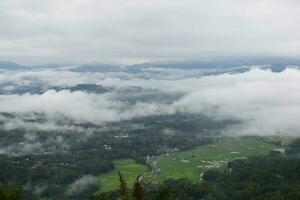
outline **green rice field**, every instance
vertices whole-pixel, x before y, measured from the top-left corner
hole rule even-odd
[[[221,168],[225,166],[228,161],[235,159],[243,159],[250,156],[266,155],[272,150],[285,148],[285,145],[278,145],[268,142],[265,140],[254,138],[225,138],[213,144],[203,146],[190,150],[166,155],[162,155],[156,158],[157,163],[160,168],[160,173],[154,181],[154,182],[159,183],[168,179],[172,179],[187,178],[195,182],[200,181],[201,174],[206,170],[210,168]],[[129,187],[132,186],[137,175],[148,169],[146,165],[137,164],[136,162],[130,159],[125,159],[121,160],[116,160],[114,163],[116,169],[99,177],[102,192],[116,189],[118,186],[118,178],[117,171],[120,170],[126,179]]]

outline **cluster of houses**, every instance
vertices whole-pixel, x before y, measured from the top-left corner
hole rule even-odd
[[[104,144],[106,145],[103,145],[105,150],[112,150],[112,147],[110,145]]]
[[[154,178],[160,173],[160,168],[155,160],[155,157],[153,156],[149,156],[149,154],[146,158],[146,164],[150,167],[151,171],[150,175]]]
[[[128,133],[126,133],[124,134],[116,135],[113,137],[118,138],[126,138],[130,137]]]

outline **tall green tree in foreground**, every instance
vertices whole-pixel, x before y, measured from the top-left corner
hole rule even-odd
[[[119,187],[121,195],[121,199],[124,200],[144,200],[145,198],[145,193],[143,184],[139,180],[140,177],[138,176],[135,183],[134,184],[132,194],[129,193],[129,188],[128,190],[127,184],[125,178],[120,171],[118,171],[119,181]]]
[[[129,200],[131,199],[129,193],[129,192],[126,181],[123,175],[120,171],[118,171],[119,181],[120,184],[119,187],[121,194],[121,199],[124,200]]]
[[[142,184],[143,183],[141,183],[137,180],[134,185],[133,195],[136,200],[144,200],[145,198],[145,193],[144,188]]]

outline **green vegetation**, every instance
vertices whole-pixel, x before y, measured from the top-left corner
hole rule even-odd
[[[20,200],[21,198],[21,190],[20,190],[17,188],[7,188],[1,185],[0,186],[0,200]]]
[[[142,172],[148,169],[147,168],[147,167],[143,165],[136,163],[134,160],[130,159],[121,159],[123,160],[118,160],[114,161],[114,163],[115,169],[110,172],[100,176],[100,183],[101,191],[108,191],[118,189],[119,179],[116,172],[121,171],[123,175],[126,179],[128,186],[132,186],[134,183],[137,176]]]
[[[292,142],[291,143],[289,146],[289,148],[287,148],[287,152],[285,152],[289,155],[299,156],[300,154],[300,140],[299,138],[297,139]]]
[[[297,139],[286,148],[290,151],[284,154],[279,151],[271,151],[270,155],[259,156],[243,159],[238,159],[231,161],[221,170],[211,169],[204,172],[203,181],[195,183],[187,179],[169,179],[160,184],[146,184],[144,196],[145,200],[181,200],[185,199],[192,200],[204,199],[211,200],[292,200],[300,199],[300,161],[299,157],[300,153],[300,139]],[[109,200],[120,199],[120,192],[114,191],[109,193],[102,193],[94,199]],[[135,190],[129,190],[129,194]],[[269,144],[275,143],[271,141]]]
[[[187,178],[194,181],[198,181],[201,173],[210,168],[219,167],[225,166],[227,162],[234,159],[243,158],[251,156],[255,156],[264,155],[268,154],[272,149],[282,147],[271,143],[266,143],[259,139],[255,138],[223,138],[220,142],[213,144],[209,145],[201,146],[192,150],[177,153],[169,155],[160,156],[157,160],[159,165],[161,169],[161,173],[158,177],[158,181],[161,182],[168,179],[172,179]]]
[[[70,198],[68,190],[71,185],[84,176],[89,175],[97,177],[114,169],[113,161],[121,159],[131,159],[143,166],[146,155],[158,155],[167,153],[170,149],[179,148],[183,150],[193,149],[197,146],[213,143],[213,139],[210,135],[226,125],[226,123],[213,122],[207,123],[210,119],[187,116],[173,115],[172,116],[150,117],[132,120],[106,124],[103,129],[99,125],[85,124],[76,124],[84,129],[87,128],[95,129],[94,135],[85,134],[81,131],[39,130],[32,132],[32,137],[36,138],[33,144],[41,144],[37,149],[33,148],[32,152],[21,152],[27,146],[27,139],[23,136],[27,135],[26,130],[21,129],[5,130],[1,130],[0,139],[3,149],[10,149],[4,154],[0,154],[0,183],[6,186],[13,185],[28,186],[24,192],[24,199],[45,198],[52,198],[61,199],[66,197]],[[99,186],[89,186],[89,189],[71,194],[73,199],[85,199],[81,196],[93,193],[99,190]],[[195,130],[207,129],[214,124],[217,125],[215,129],[211,128],[209,133],[200,133]],[[169,130],[173,125],[180,126],[181,123],[182,127],[182,131]],[[15,115],[7,113],[8,117],[13,119]],[[58,138],[64,143],[56,142]],[[37,187],[39,194],[35,193]],[[166,129],[170,131],[163,131]]]
[[[191,150],[160,156],[156,160],[161,170],[161,172],[156,179],[157,183],[161,183],[166,180],[171,179],[187,178],[197,183],[200,179],[200,174],[210,168],[221,167],[225,166],[228,161],[239,158],[243,158],[251,156],[267,155],[273,148],[283,148],[286,146],[281,146],[274,144],[271,142],[265,142],[260,138],[224,138],[217,143],[209,145],[201,146]],[[146,165],[136,164],[133,160],[128,159],[124,160],[118,160],[114,161],[115,169],[108,173],[104,174],[99,177],[101,182],[101,192],[111,191],[117,189],[118,183],[117,171],[119,170],[122,172],[130,186],[133,185],[136,176],[147,169]]]

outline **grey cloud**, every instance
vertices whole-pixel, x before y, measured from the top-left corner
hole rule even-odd
[[[273,0],[235,1],[222,0],[217,2],[206,0],[202,1],[192,0],[183,1],[175,0],[154,0],[150,2],[145,0],[140,1],[134,0],[127,1],[113,0],[84,0],[62,1],[58,0],[46,1],[29,0],[25,2],[18,0],[2,0],[0,4],[1,19],[0,24],[2,28],[0,35],[0,49],[2,53],[0,59],[13,60],[24,63],[67,62],[87,62],[91,61],[112,62],[138,62],[156,59],[169,59],[220,56],[243,56],[260,55],[296,57],[299,50],[299,26],[300,18],[298,14],[300,10],[299,2],[290,0],[286,1]]]

